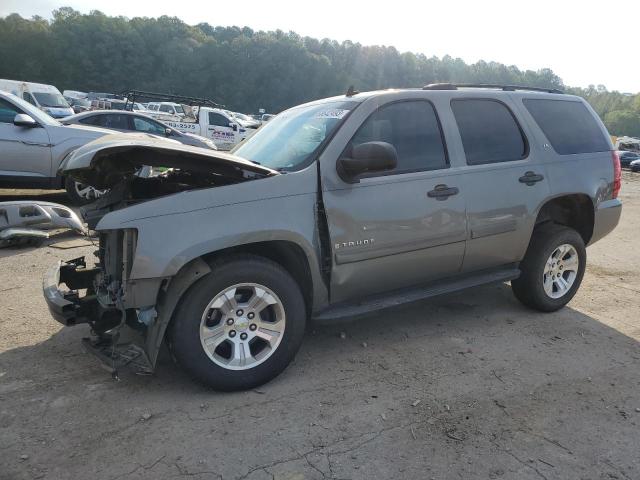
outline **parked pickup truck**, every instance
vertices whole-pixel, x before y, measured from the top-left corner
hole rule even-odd
[[[490,282],[510,282],[513,293],[524,305],[542,312],[553,312],[568,303],[579,288],[586,266],[586,247],[613,231],[620,218],[620,163],[603,123],[583,99],[558,92],[507,86],[486,88],[438,84],[421,89],[354,93],[305,104],[278,115],[231,154],[169,143],[163,139],[103,137],[77,150],[64,162],[63,171],[78,181],[111,191],[83,210],[84,219],[99,235],[98,261],[81,258],[53,266],[44,279],[44,296],[55,319],[67,326],[88,323],[95,338],[84,343],[114,373],[128,363],[148,372],[154,369],[161,344],[166,341],[174,359],[194,378],[219,390],[248,389],[268,381],[285,369],[300,348],[307,321],[347,318]],[[162,174],[147,178],[134,176],[144,166],[165,167]],[[403,319],[390,313],[390,325]]]
[[[179,120],[172,116],[167,117],[160,114],[155,115],[159,120],[173,128],[183,132],[202,136],[211,139],[219,150],[229,150],[246,138],[254,133],[258,125],[253,128],[244,127],[240,123],[234,116],[225,110],[203,106],[198,108],[194,111],[192,109],[192,116],[187,115]]]

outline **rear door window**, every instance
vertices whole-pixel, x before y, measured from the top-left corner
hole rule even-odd
[[[112,129],[126,130],[130,130],[129,119],[127,115],[117,114],[108,114],[103,116],[104,118],[104,127]]]
[[[432,170],[446,168],[448,164],[443,138],[436,113],[431,103],[426,101],[402,101],[383,106],[370,115],[353,137],[344,154],[350,156],[350,149],[357,145],[368,142],[379,141],[386,142],[394,146],[397,152],[398,160],[397,167],[393,171],[383,173],[386,175],[425,170]],[[381,174],[374,174],[366,176],[375,176]]]
[[[581,101],[537,99],[524,99],[523,103],[557,153],[561,155],[608,151],[610,146],[599,125],[593,115]]]
[[[461,137],[468,166],[521,160],[528,155],[528,145],[523,133],[513,114],[504,103],[492,99],[453,99],[451,105]]]
[[[104,115],[92,115],[85,117],[78,120],[79,123],[89,125],[100,126],[104,126]]]

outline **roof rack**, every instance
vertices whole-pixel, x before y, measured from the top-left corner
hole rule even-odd
[[[125,110],[133,110],[133,104],[142,100],[150,100],[165,101],[179,103],[191,106],[205,106],[215,108],[223,108],[224,106],[206,98],[185,96],[172,94],[168,94],[153,92],[149,92],[137,90],[128,90],[121,93],[128,100],[125,106]]]
[[[533,91],[558,94],[563,94],[564,92],[558,89],[514,85],[490,84],[456,83],[458,84],[450,83],[435,83],[427,85],[422,88],[424,90],[456,90],[459,88],[476,88],[499,89],[505,91],[514,91],[518,90],[525,91]]]

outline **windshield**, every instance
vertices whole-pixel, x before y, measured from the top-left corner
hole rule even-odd
[[[334,131],[347,115],[358,103],[338,101],[293,108],[280,114],[259,130],[251,137],[234,149],[232,153],[236,155],[264,166],[277,170],[291,171],[304,168],[325,139]]]
[[[31,92],[36,99],[39,104],[43,107],[64,108],[69,108],[68,104],[62,95],[58,93],[35,92]]]
[[[175,111],[180,114],[184,114],[184,110],[182,106],[183,105],[175,105]]]

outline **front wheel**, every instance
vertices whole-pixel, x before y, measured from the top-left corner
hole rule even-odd
[[[534,232],[526,255],[520,266],[521,276],[511,282],[513,293],[526,306],[545,312],[551,312],[560,309],[572,299],[580,285],[586,268],[586,250],[582,237],[573,229],[555,224],[539,226]]]
[[[169,346],[175,360],[195,379],[217,390],[227,391],[253,388],[267,382],[282,372],[293,359],[302,342],[306,320],[306,308],[299,286],[286,270],[276,263],[261,257],[245,255],[233,257],[214,264],[211,272],[196,283],[187,291],[175,313],[168,334]]]

